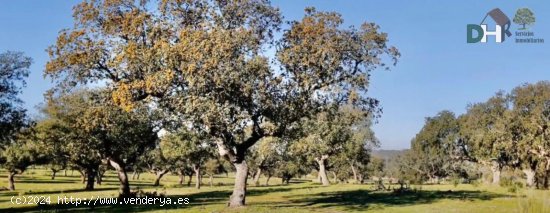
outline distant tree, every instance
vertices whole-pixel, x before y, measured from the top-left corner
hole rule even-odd
[[[418,134],[412,139],[410,152],[416,157],[414,159],[418,165],[418,171],[427,178],[432,181],[437,181],[441,178],[448,176],[452,171],[450,163],[454,161],[452,157],[454,145],[458,139],[459,127],[458,123],[453,112],[447,111],[441,111],[435,116],[426,118],[425,124]]]
[[[201,181],[202,175],[201,171],[206,161],[213,157],[214,150],[210,143],[204,138],[197,134],[186,129],[181,129],[174,133],[169,133],[162,138],[160,145],[164,157],[169,161],[185,161],[190,163],[194,171],[196,178],[196,188],[200,190],[202,179]]]
[[[344,28],[341,16],[337,13],[319,12],[309,7],[303,19],[291,23],[279,40],[274,38],[275,32],[281,29],[283,21],[279,11],[266,0],[240,1],[126,1],[92,0],[78,4],[74,9],[74,27],[61,31],[54,45],[49,48],[50,60],[46,66],[46,74],[56,79],[60,87],[66,88],[97,81],[104,82],[111,88],[112,97],[122,107],[130,111],[138,102],[155,102],[159,107],[164,108],[214,137],[220,154],[229,159],[236,169],[235,187],[229,202],[232,207],[245,205],[248,170],[245,158],[247,150],[263,137],[274,136],[279,137],[293,128],[299,120],[343,103],[356,105],[367,111],[376,111],[379,102],[367,96],[370,72],[381,67],[387,67],[384,58],[395,62],[400,55],[396,48],[388,46],[388,35],[379,31],[379,26],[372,23],[364,23],[358,28]],[[280,69],[276,71],[264,49],[277,44],[277,51],[273,59],[277,61]],[[247,134],[243,134],[245,129],[253,129]]]
[[[99,165],[103,163],[111,166],[116,170],[120,183],[120,196],[130,196],[129,181],[127,175],[127,165],[136,162],[138,157],[144,153],[147,148],[155,145],[157,138],[154,120],[147,108],[143,107],[136,108],[128,113],[110,103],[110,99],[106,99],[102,90],[80,90],[67,94],[52,95],[48,99],[47,104],[43,110],[44,114],[43,129],[41,141],[48,146],[61,149],[59,154],[67,155],[70,162],[84,170],[87,177],[86,189],[92,190],[96,178],[101,177]]]
[[[530,9],[526,8],[519,8],[516,13],[513,19],[514,24],[515,23],[523,26],[523,27],[519,29],[526,29],[526,25],[531,25],[535,22],[535,18],[534,14]]]
[[[152,186],[160,186],[160,181],[163,177],[175,168],[178,164],[175,162],[171,161],[164,156],[163,152],[159,145],[146,151],[142,158],[140,159],[144,165],[146,165],[147,170],[155,175],[155,179]]]
[[[274,173],[270,170],[274,170],[277,163],[283,163],[278,161],[280,156],[277,149],[280,145],[280,139],[272,137],[265,137],[261,141],[251,148],[250,155],[250,168],[252,169],[254,177],[253,178],[254,184],[259,187],[260,183],[259,180],[262,174],[266,172],[269,173]]]
[[[27,170],[28,167],[35,163],[39,163],[40,156],[33,130],[30,128],[26,128],[20,130],[13,138],[14,141],[7,146],[3,147],[3,149],[0,149],[0,162],[3,168],[7,170],[8,174],[8,182],[9,184],[8,189],[13,191],[15,188],[15,181],[14,179],[15,175],[20,174]]]
[[[290,142],[286,140],[281,140],[277,145],[274,160],[276,166],[273,170],[269,169],[265,171],[267,176],[266,185],[269,185],[269,180],[272,174],[275,176],[280,177],[283,183],[289,184],[290,180],[295,177],[307,174],[311,172],[311,167],[309,166],[311,161],[307,155],[303,155],[301,150],[297,150],[296,147],[297,142]]]
[[[71,131],[54,119],[43,119],[38,121],[35,127],[36,135],[41,152],[44,156],[46,158],[47,164],[52,173],[51,177],[52,181],[56,177],[56,173],[60,171],[68,168],[69,160],[69,151],[60,140],[64,139],[66,132]]]
[[[211,188],[213,185],[213,176],[219,174],[223,173],[225,171],[223,167],[223,165],[220,161],[220,159],[215,158],[211,158],[206,162],[204,166],[205,168],[204,173],[209,176],[209,184]]]

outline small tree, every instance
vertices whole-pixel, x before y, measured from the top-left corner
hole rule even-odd
[[[223,165],[220,161],[220,159],[214,158],[210,158],[205,164],[205,169],[204,173],[208,175],[209,177],[209,184],[211,188],[213,185],[213,176],[217,174],[223,173],[224,171]]]
[[[15,175],[23,173],[31,165],[38,161],[39,156],[37,152],[37,148],[34,136],[32,129],[26,128],[16,135],[14,141],[0,151],[0,163],[2,163],[2,167],[8,171],[8,176],[9,190],[15,190],[15,181],[14,179]]]
[[[186,129],[181,129],[175,133],[170,133],[162,138],[160,146],[164,156],[170,161],[179,161],[190,162],[196,177],[196,188],[200,189],[202,176],[201,171],[206,161],[213,156],[213,147],[211,147],[209,143],[198,135]]]
[[[535,22],[535,18],[534,14],[530,9],[526,8],[521,8],[519,9],[518,9],[513,20],[513,22],[517,24],[522,25],[522,28],[519,29],[526,29],[526,25],[531,25]]]

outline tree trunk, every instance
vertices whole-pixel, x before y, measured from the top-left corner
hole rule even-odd
[[[140,176],[141,172],[137,172],[137,175],[136,180],[139,180],[140,178]]]
[[[188,178],[187,186],[190,187],[192,180],[193,175],[191,173],[190,175],[189,173]]]
[[[332,170],[333,179],[333,183],[336,183],[337,181],[337,176],[335,172],[333,171]]]
[[[57,171],[58,170],[52,169],[52,171],[51,180],[55,180],[56,175]]]
[[[195,173],[196,177],[196,183],[195,185],[196,189],[200,189],[201,185],[201,174],[200,167],[199,165],[195,165],[194,168]]]
[[[498,185],[500,182],[500,177],[502,168],[501,164],[496,161],[494,161],[492,162],[492,166],[491,168],[493,176],[492,183]]]
[[[96,183],[99,185],[103,184],[102,183],[102,178],[103,176],[100,170],[99,172],[98,170],[96,178]]]
[[[330,183],[327,176],[325,162],[328,157],[327,155],[323,155],[321,158],[317,158],[315,159],[317,162],[319,166],[319,173],[322,185],[326,186],[330,185]]]
[[[67,169],[64,169],[64,175],[66,178],[67,174]]]
[[[178,183],[179,185],[183,185],[185,175],[183,173],[179,173],[181,174],[178,174],[179,178]]]
[[[9,172],[8,174],[8,178],[9,188],[7,188],[11,191],[14,191],[15,189],[15,184],[14,186],[15,180],[14,182],[14,177],[16,173],[14,172]]]
[[[137,176],[135,169],[132,174],[132,175],[131,179],[134,180],[135,180],[136,174]]]
[[[535,182],[534,183],[535,179],[535,171],[529,168],[527,169],[526,169],[521,170],[525,173],[526,177],[526,186],[529,187],[533,187]]]
[[[83,172],[79,170],[80,175],[81,179],[81,183],[84,184],[86,181],[86,177],[85,172]]]
[[[353,173],[354,181],[355,183],[359,183],[359,181],[357,171],[353,162],[350,162],[350,166]]]
[[[96,173],[97,171],[93,168],[87,168],[86,173],[87,178],[86,183],[85,190],[93,190],[94,188],[95,178],[97,174]]]
[[[270,173],[269,175],[268,173],[265,185],[268,186],[269,185],[269,181],[271,177]]]
[[[260,184],[259,180],[261,176],[262,169],[259,166],[257,170],[257,171],[254,177],[254,180],[255,186],[260,186]]]
[[[245,160],[243,159],[242,161],[233,163],[236,169],[234,189],[232,195],[230,197],[229,206],[232,207],[244,206],[245,204],[246,189],[247,181],[248,168]]]
[[[110,164],[117,172],[120,185],[119,192],[120,197],[130,197],[131,193],[130,192],[129,179],[128,181],[127,173],[125,168],[124,163],[115,161],[115,160],[110,159],[109,162]]]
[[[209,176],[209,184],[211,188],[213,185],[213,176],[211,173]]]
[[[239,207],[245,205],[246,197],[246,192],[248,171],[248,167],[245,158],[246,150],[262,137],[259,137],[251,141],[248,141],[246,145],[235,146],[235,150],[229,148],[225,145],[224,141],[220,140],[216,141],[218,149],[220,156],[227,158],[236,168],[234,188],[229,200],[228,207]]]
[[[167,170],[164,170],[156,172],[156,178],[154,182],[153,186],[159,186],[160,184],[160,179],[169,171]]]

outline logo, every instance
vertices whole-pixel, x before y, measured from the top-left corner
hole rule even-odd
[[[499,8],[495,8],[486,14],[482,21],[480,25],[470,24],[467,25],[467,43],[476,43],[480,42],[485,43],[487,42],[487,36],[495,36],[495,40],[498,44],[504,41],[506,37],[505,36],[509,37],[513,34],[509,30],[511,24],[510,20]],[[488,15],[493,19],[496,24],[495,31],[489,31],[486,24],[483,24],[487,17]],[[475,30],[477,33],[476,37],[473,36]]]
[[[498,8],[495,8],[487,13],[479,25],[475,24],[467,24],[467,43],[487,43],[490,37],[494,37],[495,43],[502,43],[509,37],[515,34],[515,43],[544,43],[544,39],[540,38],[535,38],[535,33],[531,31],[528,31],[528,27],[534,25],[536,19],[534,13],[528,8],[521,8],[517,10],[512,22],[520,26],[517,31],[513,34],[510,32],[511,24],[511,20],[503,11]],[[495,24],[496,25],[490,27],[495,30],[493,31],[489,30],[488,24],[485,23],[487,17],[491,17]]]

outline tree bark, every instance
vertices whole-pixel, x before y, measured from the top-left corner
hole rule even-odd
[[[501,164],[496,161],[492,161],[492,166],[491,168],[493,176],[492,184],[498,185],[500,182],[500,177],[502,168]]]
[[[66,178],[67,174],[67,169],[64,169],[64,175]]]
[[[183,184],[185,178],[185,175],[181,173],[177,175],[179,176],[178,184],[180,185],[184,185]]]
[[[99,172],[98,170],[96,178],[96,183],[99,185],[103,184],[102,183],[102,178],[103,176],[100,170]]]
[[[526,186],[529,187],[533,187],[535,184],[535,171],[529,168],[521,170],[525,173],[526,177]]]
[[[51,180],[55,180],[56,175],[57,171],[58,170],[52,169],[51,168],[52,171]]]
[[[234,147],[237,149],[229,149],[222,140],[217,140],[216,142],[220,156],[224,157],[230,161],[235,167],[236,171],[235,176],[234,188],[229,200],[228,207],[237,207],[244,206],[246,201],[246,190],[247,184],[248,168],[247,164],[245,160],[245,155],[248,148],[250,146],[256,141],[261,138],[257,138],[257,140],[247,141],[247,145],[241,145]]]
[[[200,165],[194,165],[194,169],[196,177],[196,183],[195,185],[196,189],[200,189],[201,185],[201,176]]]
[[[135,178],[137,174],[135,170],[134,170],[132,174],[132,175],[131,179],[134,180],[135,180]]]
[[[130,189],[129,182],[127,174],[124,163],[116,161],[112,159],[109,159],[109,163],[117,172],[120,185],[119,189],[119,193],[120,197],[130,197],[131,193],[130,194]]]
[[[92,168],[87,168],[86,170],[86,174],[87,178],[86,183],[85,190],[89,191],[94,189],[95,179],[97,171],[96,169]]]
[[[355,183],[359,183],[358,174],[357,176],[357,171],[353,162],[350,162],[350,166],[353,173],[354,181]]]
[[[269,185],[269,181],[271,177],[270,173],[269,175],[268,173],[265,185],[268,186]]]
[[[319,173],[322,185],[326,186],[330,185],[330,183],[328,179],[326,171],[326,167],[325,163],[327,158],[328,158],[328,155],[322,155],[321,158],[315,158],[319,166]]]
[[[8,174],[8,178],[9,188],[7,188],[11,191],[14,191],[15,189],[15,184],[14,186],[15,180],[14,182],[14,177],[16,173],[14,172],[9,172]]]
[[[209,176],[209,183],[210,187],[213,187],[213,176],[211,173]]]
[[[239,162],[233,163],[236,169],[234,189],[232,195],[230,197],[229,206],[232,207],[244,206],[245,205],[245,201],[247,180],[248,168],[245,160],[243,158],[243,160]]]
[[[337,181],[337,176],[335,172],[333,171],[332,170],[333,179],[333,183],[336,183]]]
[[[169,171],[167,170],[163,170],[156,172],[156,178],[154,182],[153,186],[159,186],[160,184],[160,179]]]
[[[81,183],[84,184],[86,181],[86,177],[85,172],[83,172],[79,170],[80,175],[81,179]]]
[[[257,171],[254,177],[254,180],[255,186],[260,186],[260,184],[259,180],[261,176],[262,169],[259,166],[257,170]]]
[[[193,175],[191,174],[189,174],[188,177],[187,186],[190,187],[192,180]]]

